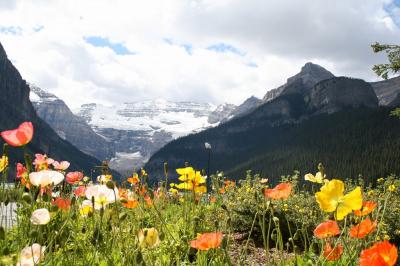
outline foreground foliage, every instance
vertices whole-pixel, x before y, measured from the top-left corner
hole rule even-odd
[[[164,165],[165,180],[153,188],[147,186],[148,177],[145,170],[134,173],[120,184],[115,183],[106,170],[93,181],[80,171],[68,172],[69,162],[57,162],[43,154],[37,154],[32,164],[27,154],[25,164],[17,163],[15,187],[4,186],[9,169],[6,144],[0,163],[0,171],[4,174],[0,194],[2,202],[0,236],[0,265],[241,265],[252,265],[250,247],[255,246],[263,250],[263,265],[395,265],[398,254],[397,246],[400,242],[400,180],[393,176],[376,180],[376,185],[364,184],[363,180],[344,181],[329,177],[321,163],[318,167],[318,172],[300,177],[299,173],[282,177],[279,184],[271,184],[268,179],[248,172],[245,178],[237,182],[227,179],[222,172],[208,178],[188,165],[175,170],[179,176],[176,183],[168,183],[169,172],[168,165]],[[2,135],[9,146],[23,147],[32,139],[33,125],[24,123],[20,128]],[[6,223],[9,214],[4,206],[15,203],[17,207],[16,223]],[[238,233],[244,236],[239,243],[235,237]]]

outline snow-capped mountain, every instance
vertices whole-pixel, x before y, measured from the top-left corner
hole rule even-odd
[[[130,171],[134,168],[142,166],[152,154],[169,142],[174,139],[218,125],[227,116],[221,115],[219,119],[209,119],[210,115],[218,108],[214,105],[206,103],[199,103],[186,101],[182,102],[174,102],[161,99],[152,100],[137,102],[131,102],[118,106],[107,106],[95,103],[85,104],[78,109],[74,111],[76,115],[84,119],[96,133],[100,135],[114,145],[115,155],[110,162],[110,166],[122,172]]]

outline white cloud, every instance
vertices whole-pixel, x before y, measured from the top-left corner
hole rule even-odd
[[[385,7],[391,2],[384,0],[367,1],[363,0],[311,1],[223,0],[217,1],[207,0],[185,1],[177,0],[155,1],[134,1],[78,0],[28,1],[18,0],[0,4],[0,41],[25,79],[56,94],[73,107],[89,102],[112,104],[154,98],[207,101],[215,103],[228,102],[239,103],[251,95],[262,97],[266,91],[282,84],[290,76],[296,73],[305,62],[312,61],[322,65],[336,74],[360,77],[368,80],[376,79],[371,70],[372,64],[384,61],[384,57],[372,53],[370,46],[375,41],[397,43],[400,31]],[[110,47],[96,47],[86,42],[85,37],[100,37],[122,45],[136,54],[128,55],[117,55]],[[234,47],[226,52],[218,52],[207,48],[218,43]],[[18,28],[18,35],[9,30]]]

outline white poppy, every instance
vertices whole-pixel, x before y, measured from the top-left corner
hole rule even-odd
[[[107,205],[114,202],[119,199],[119,193],[117,188],[111,189],[110,189],[105,185],[91,185],[86,188],[85,194],[88,200],[91,200],[93,196],[95,205],[95,209],[99,209],[106,206]]]
[[[47,170],[43,170],[38,172],[33,172],[29,174],[29,179],[31,184],[35,186],[39,186],[44,187],[51,184],[56,185],[57,185],[63,181],[64,177],[64,175],[57,171]]]
[[[50,220],[50,215],[49,211],[45,208],[40,208],[42,209],[38,209],[33,212],[30,219],[31,223],[35,225],[43,225],[47,224]]]
[[[39,244],[35,243],[31,246],[28,246],[23,249],[22,250],[20,254],[20,260],[17,264],[17,266],[33,266],[39,264],[40,260],[44,260],[44,255],[45,247],[43,247]]]

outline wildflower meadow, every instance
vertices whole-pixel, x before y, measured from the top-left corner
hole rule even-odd
[[[10,165],[8,155],[8,149],[23,149],[31,140],[34,133],[34,124],[25,121],[16,129],[1,132],[5,143],[0,163],[2,182],[0,189],[1,210],[0,245],[0,265],[363,265],[396,265],[400,240],[400,180],[395,176],[385,176],[367,184],[363,179],[347,179],[331,176],[321,163],[316,168],[316,173],[295,173],[282,177],[279,182],[248,172],[246,176],[233,180],[220,172],[207,176],[201,171],[190,166],[190,162],[178,169],[169,169],[167,162],[159,167],[164,167],[164,175],[157,186],[148,186],[149,177],[144,168],[116,182],[106,167],[97,178],[91,178],[80,171],[69,171],[69,161],[54,161],[49,155],[37,154],[33,158],[25,152],[25,161]],[[6,185],[8,175],[13,175],[15,183]],[[171,178],[177,173],[178,179]],[[9,211],[11,205],[16,207]]]

